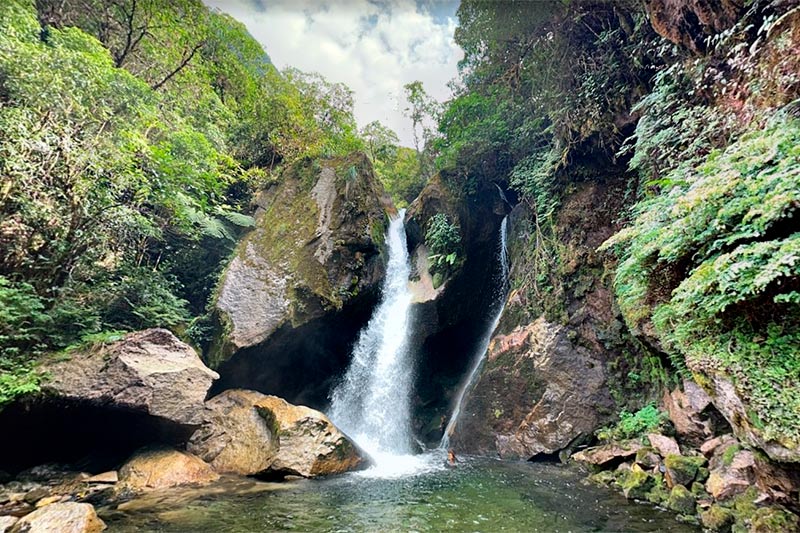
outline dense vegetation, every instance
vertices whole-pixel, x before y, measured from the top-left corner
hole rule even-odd
[[[558,209],[580,183],[623,176],[629,212],[607,214],[622,217],[627,227],[606,245],[622,260],[615,272],[617,297],[631,332],[656,331],[647,351],[665,354],[647,363],[667,369],[651,369],[647,385],[691,371],[698,378],[721,371],[748,400],[750,424],[787,446],[797,446],[800,408],[800,297],[800,260],[796,219],[800,173],[798,165],[798,85],[797,36],[786,14],[790,7],[767,2],[749,2],[733,15],[719,11],[718,29],[711,24],[673,43],[656,34],[644,6],[636,2],[529,2],[498,3],[470,0],[461,3],[456,40],[465,52],[458,91],[441,114],[437,165],[457,193],[470,195],[482,179],[516,189],[533,214],[533,237],[514,281],[519,294],[528,294],[529,313],[563,321],[565,265],[573,261],[556,235]],[[639,388],[644,374],[634,373]]]
[[[418,161],[413,150],[397,147],[397,136],[379,125],[358,133],[352,111],[352,93],[347,87],[292,69],[279,73],[259,44],[233,18],[209,10],[198,0],[163,2],[148,0],[11,0],[0,5],[0,297],[0,404],[17,394],[35,390],[38,377],[33,366],[36,354],[115,336],[117,331],[157,326],[168,327],[198,341],[208,332],[204,311],[219,274],[239,235],[252,224],[250,200],[254,192],[279,178],[281,169],[299,159],[342,154],[367,149],[396,197],[411,200],[419,189]]]

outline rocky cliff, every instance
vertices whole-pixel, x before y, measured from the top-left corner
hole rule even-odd
[[[367,318],[376,298],[384,269],[383,242],[387,218],[395,210],[363,153],[344,158],[305,160],[287,169],[278,183],[259,194],[255,228],[242,239],[220,282],[215,304],[215,314],[218,326],[208,357],[212,366],[218,367],[223,377],[219,388],[242,387],[253,388],[320,407],[324,404],[329,382],[346,364],[347,348]]]

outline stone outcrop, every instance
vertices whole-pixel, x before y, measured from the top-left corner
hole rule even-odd
[[[654,30],[675,44],[680,44],[693,51],[699,53],[705,50],[705,40],[710,36],[730,28],[736,21],[743,7],[743,2],[739,0],[649,0],[647,4],[649,17]]]
[[[699,446],[714,435],[713,422],[709,416],[704,413],[711,405],[711,399],[707,393],[691,379],[684,379],[683,384],[683,389],[677,389],[673,391],[665,391],[662,400],[662,404],[667,412],[670,420],[679,436],[690,445]]]
[[[297,327],[330,311],[340,309],[363,293],[376,290],[385,267],[380,257],[386,225],[386,212],[393,210],[391,202],[373,173],[369,161],[362,153],[346,158],[301,161],[283,173],[280,182],[258,195],[255,227],[238,245],[235,256],[223,275],[214,307],[221,327],[210,358],[217,363],[223,361],[239,350],[264,343],[283,326]]]
[[[51,398],[145,413],[180,425],[191,426],[199,424],[202,420],[203,402],[212,383],[219,376],[205,366],[193,348],[182,342],[166,329],[149,329],[128,334],[120,340],[109,345],[83,352],[72,353],[68,359],[48,362],[42,367],[52,377],[43,384],[43,391]]]
[[[496,336],[491,343],[485,368],[466,403],[451,441],[458,448],[486,453],[495,452],[504,457],[531,458],[539,454],[551,454],[571,446],[592,434],[603,420],[602,412],[612,410],[614,404],[606,385],[606,379],[603,364],[588,350],[569,341],[566,329],[541,318],[526,326],[517,328],[509,334]]]
[[[106,529],[106,525],[97,515],[92,505],[84,503],[66,502],[68,503],[56,503],[45,506],[25,516],[15,523],[8,532],[13,533],[43,533],[47,532],[70,533],[97,533]]]
[[[219,476],[210,466],[194,455],[184,452],[168,448],[153,448],[139,451],[122,466],[119,472],[120,485],[134,491],[139,491],[172,487],[184,485],[203,485],[217,480]]]
[[[612,443],[594,447],[583,450],[572,455],[572,459],[576,461],[602,467],[609,465],[621,463],[625,459],[635,456],[644,447],[636,441],[626,441],[628,442]]]
[[[279,447],[278,429],[273,412],[258,405],[266,396],[257,392],[245,390],[228,390],[207,401],[208,412],[206,422],[192,436],[188,444],[187,449],[209,463],[217,472],[244,475],[254,475],[266,471],[275,459]]]
[[[369,461],[366,455],[340,431],[332,423],[323,413],[303,406],[292,405],[280,398],[273,396],[267,396],[257,402],[258,407],[269,409],[274,415],[280,437],[280,446],[274,461],[267,472],[282,475],[296,475],[306,477],[314,477],[341,473],[365,467]]]
[[[747,395],[740,392],[732,381],[723,372],[706,369],[707,377],[703,381],[717,410],[721,413],[730,425],[735,435],[739,440],[761,449],[774,461],[793,463],[800,463],[800,449],[795,442],[781,441],[781,437],[773,438],[766,438],[758,424],[753,421],[749,415],[746,399]]]
[[[228,390],[208,401],[209,414],[206,422],[190,439],[188,449],[212,465],[218,472],[275,477],[290,475],[309,477],[340,473],[366,466],[367,457],[320,412],[303,406],[295,406],[279,398],[247,390]]]

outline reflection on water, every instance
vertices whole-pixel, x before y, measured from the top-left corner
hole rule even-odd
[[[279,484],[242,480],[229,480],[209,488],[157,493],[113,509],[100,510],[111,532],[157,531],[162,532],[237,532],[300,531],[323,532],[402,531],[567,532],[610,531],[641,532],[658,531],[687,532],[700,530],[677,522],[668,514],[650,506],[628,502],[621,496],[604,489],[583,484],[581,474],[559,465],[502,462],[483,459],[465,460],[455,469],[433,468],[440,458],[431,454],[424,457],[429,466],[404,477],[369,477],[369,473],[358,473],[322,480],[298,480]]]

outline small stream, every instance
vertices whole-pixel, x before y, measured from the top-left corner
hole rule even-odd
[[[320,480],[298,480],[281,483],[266,483],[248,479],[228,479],[204,489],[176,489],[148,494],[121,506],[119,510],[101,509],[100,513],[111,533],[156,532],[172,533],[217,532],[233,533],[286,531],[319,532],[393,532],[398,531],[507,532],[697,532],[699,528],[677,522],[671,514],[648,505],[636,504],[609,490],[581,482],[584,474],[563,465],[462,458],[457,468],[444,468],[444,455],[439,451],[421,455],[416,474],[374,477],[374,472],[366,471]]]

